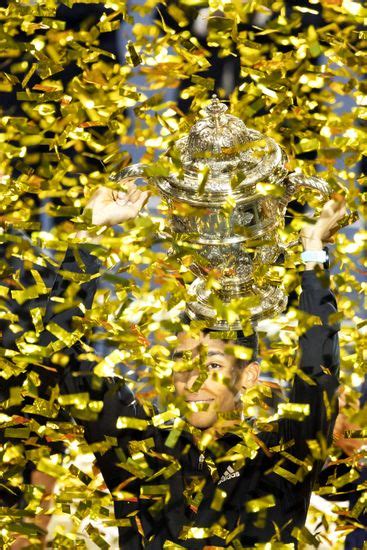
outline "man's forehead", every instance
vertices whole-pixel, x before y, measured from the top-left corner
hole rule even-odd
[[[177,335],[177,343],[175,347],[175,352],[186,351],[190,351],[192,352],[198,350],[204,345],[208,350],[217,350],[221,352],[224,352],[227,343],[222,340],[217,338],[213,338],[213,336],[210,332],[205,334],[201,332],[196,334],[182,332]]]

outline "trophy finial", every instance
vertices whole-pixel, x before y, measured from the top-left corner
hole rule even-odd
[[[205,108],[205,112],[210,116],[214,117],[218,117],[222,114],[226,112],[229,108],[223,103],[219,100],[216,94],[213,94],[212,97],[210,104]]]
[[[228,110],[227,106],[219,100],[216,94],[213,94],[212,97],[211,102],[204,110],[208,116],[208,117],[212,118],[213,123],[215,128],[219,131],[221,126],[221,118],[224,113]],[[219,148],[217,152],[221,151]]]

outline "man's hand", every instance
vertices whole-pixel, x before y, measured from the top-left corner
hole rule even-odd
[[[339,221],[346,215],[345,199],[340,200],[330,200],[324,205],[320,215],[315,224],[307,224],[301,231],[300,236],[304,251],[313,251],[322,250],[325,243],[329,242],[332,236],[338,228]],[[308,262],[305,269],[309,270],[314,268],[316,264],[312,262]]]
[[[126,183],[127,191],[116,191],[103,186],[97,189],[87,204],[85,210],[91,210],[92,220],[92,224],[101,226],[105,225],[110,226],[122,223],[137,216],[147,200],[149,195],[147,191],[141,192],[134,183]]]
[[[301,231],[301,240],[304,250],[322,250],[323,244],[329,241],[337,229],[339,221],[345,216],[346,212],[345,201],[328,200],[324,206],[318,219],[315,224],[307,224]]]

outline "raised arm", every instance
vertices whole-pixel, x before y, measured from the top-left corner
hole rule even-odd
[[[90,250],[90,236],[84,232],[76,235],[86,243],[69,249],[55,279],[47,305],[44,323],[46,329],[43,335],[45,346],[52,342],[57,347],[62,346],[62,353],[70,356],[67,370],[59,369],[61,395],[89,393],[89,401],[103,401],[103,406],[100,412],[92,417],[90,411],[86,414],[75,409],[72,412],[75,419],[84,426],[85,438],[94,450],[98,465],[111,493],[122,483],[126,483],[131,474],[118,465],[126,459],[124,454],[131,439],[140,439],[135,430],[118,429],[116,425],[118,417],[145,417],[144,409],[135,401],[134,396],[122,379],[102,379],[92,374],[96,361],[80,361],[80,354],[85,353],[84,344],[83,325],[76,318],[85,316],[85,311],[92,307],[99,274],[104,269]],[[90,210],[92,223],[96,225],[115,225],[137,216],[147,199],[147,193],[140,192],[135,185],[130,185],[126,193],[116,192],[106,187],[98,188],[85,208]],[[140,535],[132,517],[130,528],[128,518],[125,529],[120,529],[120,534],[124,539],[124,546],[127,550],[140,547]],[[131,499],[115,500],[116,517],[133,516],[138,506],[137,499],[133,497]],[[60,303],[57,299],[74,294],[67,289],[77,274],[85,273],[85,281],[79,287],[77,294],[73,298],[73,303],[59,311]],[[133,495],[139,493],[139,480],[128,483],[125,490]],[[68,339],[69,334],[76,334],[75,338]],[[63,346],[64,334],[66,339]]]
[[[108,400],[95,422],[86,422],[86,438],[93,442],[106,436],[117,436],[116,421],[118,416],[132,416],[141,414],[133,406],[127,410],[134,401],[134,396],[120,379],[100,379],[92,374],[96,361],[80,361],[79,357],[85,352],[84,326],[76,319],[84,316],[86,311],[92,307],[100,273],[103,269],[99,260],[93,254],[93,245],[89,241],[94,240],[86,232],[76,235],[84,240],[84,244],[70,246],[56,275],[47,304],[44,320],[45,331],[41,335],[42,346],[50,346],[50,351],[60,349],[62,353],[69,356],[67,369],[59,368],[61,392],[68,394],[89,393],[92,400]],[[105,187],[98,188],[86,206],[91,212],[92,223],[96,225],[112,225],[126,221],[137,216],[147,198],[147,194],[139,191],[135,185],[130,185],[127,192],[117,192]],[[71,286],[73,282],[81,280],[76,293]],[[80,420],[89,420],[82,412]],[[74,410],[74,415],[78,416],[78,412]],[[111,413],[116,410],[116,417]]]
[[[290,396],[290,403],[307,405],[303,421],[288,421],[284,423],[284,434],[286,439],[294,438],[300,454],[308,454],[307,440],[318,440],[329,445],[332,439],[332,432],[337,412],[337,401],[336,394],[339,383],[339,349],[338,336],[339,324],[332,319],[332,315],[338,311],[335,297],[330,288],[330,273],[324,269],[322,264],[311,261],[306,263],[304,272],[302,276],[302,290],[299,307],[301,311],[316,317],[315,322],[300,337],[299,343],[301,355],[298,374],[296,374]],[[304,250],[313,252],[323,250],[324,245],[335,231],[340,220],[345,214],[344,202],[330,201],[325,205],[319,218],[315,224],[306,226],[302,231],[301,238]]]

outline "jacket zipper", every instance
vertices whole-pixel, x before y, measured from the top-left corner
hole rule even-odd
[[[199,455],[198,462],[198,470],[202,470],[203,468],[203,463],[205,459],[205,455],[206,454],[202,453]]]

